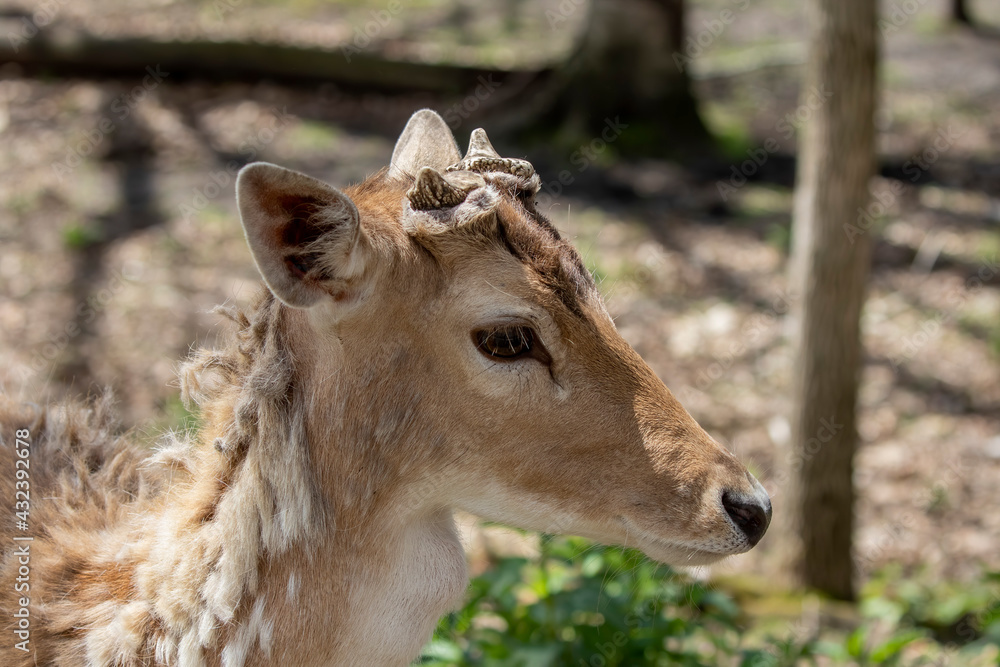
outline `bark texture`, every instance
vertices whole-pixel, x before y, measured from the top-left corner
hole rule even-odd
[[[607,137],[606,127],[617,118],[629,127],[614,139],[616,153],[629,156],[701,155],[711,147],[711,137],[699,116],[688,73],[690,60],[685,51],[684,0],[594,0],[590,4],[587,26],[575,54],[554,77],[538,130],[540,136],[567,135],[573,140]]]
[[[797,291],[796,345],[797,355],[793,384],[792,444],[797,471],[793,473],[793,520],[797,567],[802,583],[840,599],[854,598],[852,550],[854,492],[852,478],[856,436],[855,409],[861,352],[859,322],[871,260],[872,230],[860,215],[870,202],[869,182],[875,168],[874,125],[878,48],[876,34],[876,4],[868,0],[812,0],[813,39],[803,100],[811,109],[800,147],[793,227],[792,288]]]

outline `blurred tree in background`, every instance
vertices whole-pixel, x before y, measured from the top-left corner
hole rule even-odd
[[[950,4],[952,20],[965,24],[971,24],[972,20],[967,9],[966,0],[951,0]]]
[[[630,129],[615,143],[619,154],[626,156],[663,156],[664,152],[691,157],[711,148],[711,137],[699,115],[688,72],[679,56],[684,51],[684,0],[593,0],[590,4],[587,26],[576,51],[556,75],[552,88],[552,101],[540,119],[532,119],[533,131],[549,135],[569,134],[572,138],[601,136],[610,121],[620,117]]]
[[[854,491],[853,486],[853,459],[857,438],[855,412],[861,353],[859,322],[871,260],[872,234],[852,226],[870,199],[868,187],[875,168],[874,124],[877,52],[875,4],[867,0],[814,0],[811,7],[814,34],[802,100],[813,110],[800,144],[793,224],[792,289],[801,290],[796,335],[797,355],[792,386],[792,446],[797,448],[792,460],[801,462],[794,497],[787,511],[795,512],[793,534],[798,540],[796,562],[803,583],[841,599],[854,599],[852,548]]]

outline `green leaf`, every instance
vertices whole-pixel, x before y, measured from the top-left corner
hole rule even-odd
[[[854,658],[860,658],[864,653],[864,646],[866,631],[863,625],[849,635],[845,643],[845,647],[849,655]]]
[[[453,664],[462,662],[463,657],[463,653],[461,649],[455,642],[441,639],[432,639],[424,648],[422,655],[422,659],[440,661]]]
[[[815,654],[820,655],[827,656],[840,661],[846,661],[852,657],[846,647],[841,643],[825,640],[820,640],[815,643]]]
[[[860,606],[860,611],[864,617],[884,620],[894,625],[897,624],[904,614],[904,607],[897,602],[881,597],[876,597],[863,600]]]
[[[870,659],[874,664],[880,664],[899,654],[905,646],[925,637],[925,633],[919,630],[913,629],[896,634],[884,643],[872,651]]]

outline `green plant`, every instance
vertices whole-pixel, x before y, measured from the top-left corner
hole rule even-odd
[[[75,250],[81,250],[97,243],[101,240],[101,236],[99,232],[88,225],[80,223],[75,223],[67,226],[62,229],[62,236],[64,245],[68,248]]]
[[[861,591],[860,617],[850,630],[820,626],[803,638],[790,618],[749,618],[728,593],[653,563],[634,550],[594,546],[583,539],[543,537],[538,558],[500,558],[490,570],[472,581],[466,606],[442,619],[432,641],[426,647],[420,665],[440,667],[788,667],[819,664],[864,667],[879,665],[1000,665],[1000,573],[986,574],[974,585],[945,582],[924,583],[891,567],[876,573]],[[777,635],[760,627],[783,628]]]
[[[785,665],[809,653],[800,646],[789,644],[779,652],[741,649],[740,610],[728,595],[653,563],[635,550],[597,547],[581,539],[543,537],[539,559],[502,558],[495,567],[473,581],[466,607],[442,619],[434,639],[426,648],[422,665],[536,667],[571,665],[575,667],[743,665],[758,667]]]
[[[984,643],[1000,644],[1000,572],[986,572],[974,583],[963,582],[929,581],[922,575],[903,577],[898,567],[890,567],[876,574],[863,590],[862,612],[870,618],[879,617],[893,619],[896,623],[921,629],[933,635],[938,641],[957,644]]]
[[[842,641],[822,641],[817,643],[816,651],[840,662],[864,667],[880,665],[892,666],[900,664],[903,657],[903,650],[912,643],[925,637],[926,633],[915,629],[906,629],[891,633],[886,639],[875,639],[874,625],[864,624],[853,631]]]

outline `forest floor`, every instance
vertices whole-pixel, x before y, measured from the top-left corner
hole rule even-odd
[[[212,344],[221,323],[212,306],[247,299],[259,283],[237,222],[230,163],[263,158],[339,185],[358,181],[388,163],[395,135],[413,110],[430,104],[444,111],[463,101],[284,87],[276,83],[222,84],[171,81],[168,73],[132,80],[28,79],[9,67],[0,69],[0,244],[0,379],[7,391],[30,400],[113,388],[125,422],[148,440],[187,418],[178,397],[175,369],[192,345]],[[943,26],[944,2],[932,1],[886,25],[879,122],[882,175],[872,187],[883,208],[869,207],[878,239],[863,324],[865,355],[860,400],[861,444],[857,459],[857,560],[863,575],[894,562],[916,576],[965,580],[984,568],[1000,569],[1000,214],[1000,37]],[[710,175],[665,162],[624,163],[615,159],[613,143],[549,208],[551,219],[574,241],[599,279],[619,328],[706,429],[747,461],[774,497],[776,515],[783,511],[789,402],[788,313],[798,294],[785,280],[792,197],[794,137],[786,126],[809,113],[799,102],[806,21],[794,3],[699,2],[689,21],[695,38],[726,8],[736,7],[738,19],[704,45],[691,64],[706,121],[725,141],[734,162],[718,164]],[[483,19],[466,3],[434,3],[434,19],[395,20],[376,45],[392,57],[419,57],[422,44],[457,44],[432,58],[517,65],[551,64],[573,43],[571,27],[550,26],[543,11],[559,5],[518,3],[517,20]],[[60,3],[61,18],[106,34],[185,35],[183,2],[160,1],[155,12],[180,12],[177,19],[152,21],[129,1]],[[244,1],[217,29],[330,46],[350,37],[376,2],[315,21],[293,21],[290,34],[253,34],[254,26],[277,24],[268,3]],[[769,536],[750,554],[721,564],[712,573],[783,573],[779,536]],[[546,49],[481,51],[476,35],[497,24]],[[983,18],[1000,27],[1000,8],[974,7]],[[460,145],[475,122],[489,129],[491,119],[473,117],[461,128]],[[532,150],[497,143],[502,152],[532,157]],[[304,0],[289,10],[306,17],[313,4]],[[468,30],[431,28],[449,21]]]

